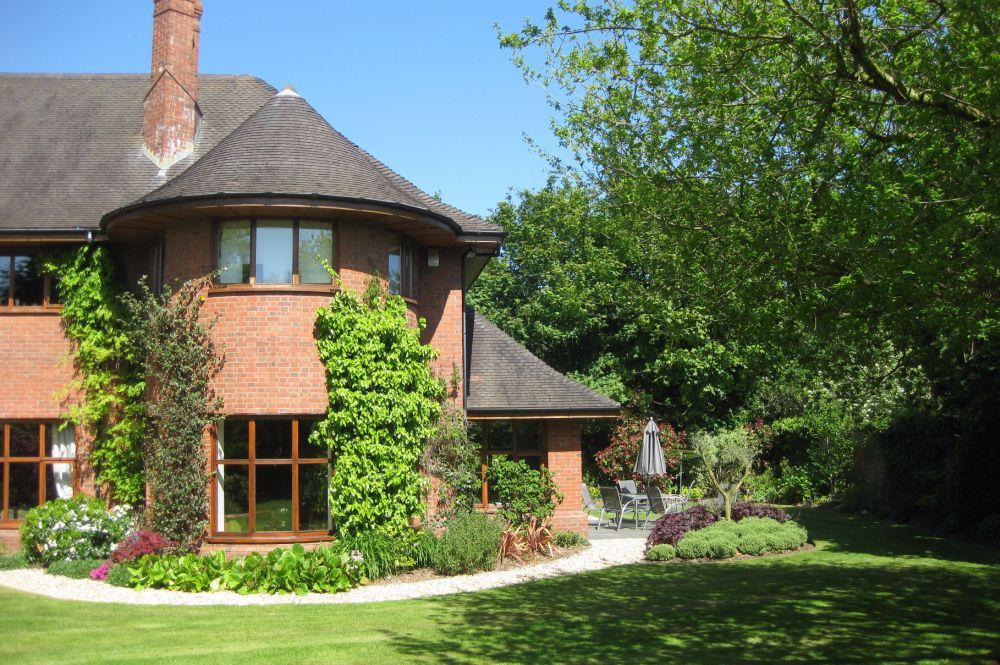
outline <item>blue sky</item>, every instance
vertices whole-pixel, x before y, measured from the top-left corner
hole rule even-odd
[[[527,133],[546,148],[554,149],[544,89],[526,83],[497,43],[493,23],[510,32],[521,26],[525,17],[541,18],[549,2],[510,0],[344,2],[340,0],[204,0],[199,69],[204,73],[254,74],[279,88],[291,83],[334,127],[429,193],[440,191],[445,201],[475,214],[486,215],[511,189],[535,188],[544,184],[548,166],[521,139]],[[105,0],[86,2],[63,0],[0,0],[0,72],[149,72],[153,0]]]

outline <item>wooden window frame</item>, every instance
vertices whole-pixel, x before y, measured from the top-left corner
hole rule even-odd
[[[499,419],[497,420],[476,420],[482,429],[483,439],[481,451],[481,479],[482,483],[481,508],[485,509],[489,507],[489,486],[487,478],[487,473],[490,455],[502,454],[514,460],[538,457],[540,466],[547,466],[547,452],[548,446],[546,421],[542,419],[535,420]],[[511,449],[492,449],[489,440],[489,424],[499,422],[511,424]],[[539,426],[539,448],[523,449],[518,446],[518,425],[533,424]]]
[[[210,528],[209,540],[213,542],[282,542],[292,540],[321,540],[329,537],[331,530],[303,530],[298,528],[300,520],[299,509],[300,488],[299,483],[299,471],[302,466],[332,465],[330,458],[299,458],[299,421],[321,419],[323,415],[301,415],[297,416],[266,416],[252,417],[236,416],[225,419],[229,421],[244,421],[248,423],[248,458],[218,458],[219,432],[215,430],[211,456]],[[292,466],[292,531],[256,531],[256,469],[260,466]],[[225,508],[219,505],[217,472],[220,465],[242,466],[248,470],[248,532],[219,531],[218,527],[219,511]],[[292,452],[290,458],[256,458],[256,423],[263,420],[291,421]],[[220,426],[225,427],[225,421]]]
[[[0,263],[7,260],[8,266],[9,282],[6,294],[0,293],[0,310],[28,310],[41,308],[50,309],[57,308],[61,309],[62,305],[57,303],[52,303],[52,293],[55,280],[53,276],[48,274],[43,275],[43,300],[41,305],[15,305],[14,300],[14,294],[16,286],[16,274],[14,268],[14,257],[28,257],[35,261],[41,252],[36,249],[27,250],[22,248],[0,248]]]
[[[72,468],[72,485],[74,495],[78,490],[78,477],[76,456],[69,458],[48,456],[45,449],[47,429],[57,427],[58,423],[54,421],[22,420],[4,420],[0,425],[0,436],[2,436],[2,447],[0,447],[0,464],[3,468],[2,491],[2,503],[0,503],[0,527],[12,527],[21,524],[23,520],[9,517],[9,498],[10,464],[36,463],[38,469],[38,505],[45,504],[47,486],[46,467],[55,464],[70,464]],[[10,452],[10,425],[34,425],[38,426],[39,446],[36,456],[27,456],[11,457]],[[74,446],[76,438],[74,434]]]
[[[392,291],[391,275],[387,269],[387,286],[390,293],[394,295],[398,295],[411,300],[416,298],[416,267],[417,245],[409,239],[397,235],[397,244],[390,248],[390,252],[386,254],[388,267],[388,257],[393,249],[399,251],[400,261],[399,293]]]
[[[299,262],[299,238],[300,222],[329,224],[333,235],[333,245],[329,264],[339,271],[339,253],[340,229],[338,221],[295,217],[254,217],[234,219],[215,219],[215,243],[214,260],[216,269],[221,269],[219,254],[222,250],[222,222],[245,222],[250,224],[250,249],[248,282],[217,282],[220,288],[253,286],[285,288],[292,286],[330,288],[335,286],[333,278],[329,283],[302,283]],[[288,283],[270,283],[258,285],[256,279],[257,229],[257,222],[283,222],[292,222],[292,281]]]

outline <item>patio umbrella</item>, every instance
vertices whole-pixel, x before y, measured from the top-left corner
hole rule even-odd
[[[660,443],[659,428],[651,417],[644,431],[643,440],[634,468],[634,473],[646,476],[655,475],[663,475],[667,473],[663,450]]]

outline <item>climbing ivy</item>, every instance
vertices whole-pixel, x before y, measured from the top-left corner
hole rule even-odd
[[[405,303],[401,297],[388,295],[374,277],[362,297],[346,289],[337,293],[329,306],[318,310],[315,333],[319,355],[325,367],[329,404],[325,418],[315,427],[310,439],[314,444],[328,446],[335,464],[330,485],[331,512],[335,530],[342,535],[375,530],[392,536],[405,532],[410,517],[423,514],[424,480],[417,468],[427,440],[435,434],[445,390],[442,382],[435,377],[428,363],[437,355],[432,347],[419,343],[423,320],[417,329],[407,324]]]
[[[66,415],[68,421],[86,430],[91,437],[90,455],[97,481],[108,498],[119,503],[138,505],[144,498],[144,481],[141,445],[142,438],[145,385],[124,324],[120,297],[122,292],[121,281],[116,278],[114,266],[106,247],[83,247],[46,256],[41,263],[43,271],[57,277],[62,305],[62,327],[72,345],[75,376],[67,392],[80,394],[80,401],[72,406]]]

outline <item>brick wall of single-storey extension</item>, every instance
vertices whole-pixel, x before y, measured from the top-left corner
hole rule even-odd
[[[553,531],[573,531],[587,535],[587,515],[583,512],[581,440],[581,421],[568,419],[554,419],[546,421],[547,433],[547,467],[552,473],[559,490],[563,495],[563,501],[557,508],[552,520]]]

